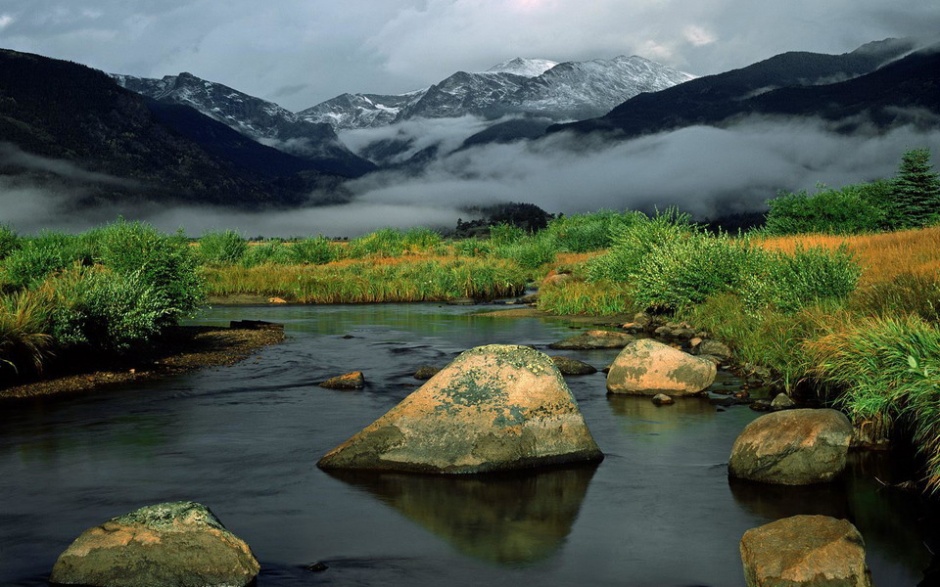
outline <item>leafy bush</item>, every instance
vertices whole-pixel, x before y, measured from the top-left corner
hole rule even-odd
[[[633,281],[651,251],[690,234],[695,231],[689,215],[680,213],[673,207],[662,213],[657,213],[652,219],[638,212],[633,222],[614,225],[612,229],[612,238],[613,244],[607,254],[598,257],[590,262],[588,266],[589,280],[594,281],[606,280],[614,282],[629,282]]]
[[[891,188],[889,182],[881,181],[868,184],[852,185],[837,189],[825,188],[810,196],[805,190],[782,195],[768,202],[769,208],[764,229],[769,235],[782,235],[816,233],[825,234],[855,234],[878,231],[887,227],[888,221]]]
[[[128,278],[137,275],[141,283],[153,289],[154,294],[162,298],[168,310],[161,315],[161,325],[175,323],[181,318],[192,314],[203,301],[202,282],[197,273],[197,260],[186,239],[180,235],[169,237],[161,234],[151,226],[142,223],[119,221],[98,231],[97,238],[101,263],[123,277]]]
[[[0,224],[0,262],[20,246],[19,238],[14,230],[6,225]]]
[[[798,247],[793,255],[778,253],[767,253],[746,277],[742,288],[746,309],[752,313],[756,313],[766,306],[771,306],[784,313],[792,313],[806,306],[823,301],[841,301],[854,291],[861,275],[861,268],[854,260],[847,247],[843,245],[834,251],[818,248],[805,249]]]
[[[576,253],[594,251],[609,248],[613,243],[613,232],[616,227],[629,226],[637,222],[642,215],[636,212],[617,213],[613,211],[603,210],[595,213],[560,217],[551,221],[548,226],[547,231],[553,235],[561,249]]]
[[[56,232],[44,232],[36,237],[22,240],[19,247],[8,255],[4,263],[4,281],[15,288],[35,287],[51,274],[64,269],[75,263],[91,265],[94,252],[94,243],[92,239],[74,236]]]
[[[633,273],[634,295],[636,303],[643,307],[663,311],[671,311],[702,302],[711,296],[719,293],[738,290],[745,278],[753,273],[762,263],[764,251],[750,247],[746,240],[734,242],[727,235],[712,235],[704,233],[689,233],[662,243],[648,252]]]
[[[199,255],[204,262],[210,264],[233,264],[239,262],[245,254],[248,248],[247,242],[235,231],[228,230],[226,231],[205,233],[199,240]]]
[[[51,334],[59,344],[85,346],[108,351],[125,351],[135,344],[147,341],[154,337],[166,323],[175,320],[179,313],[152,283],[148,283],[141,271],[124,275],[98,268],[81,268],[51,280],[46,285],[56,296],[57,302],[51,312]]]

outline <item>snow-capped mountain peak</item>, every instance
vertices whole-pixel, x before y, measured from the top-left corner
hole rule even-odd
[[[498,64],[488,69],[485,73],[508,73],[529,78],[537,77],[559,64],[551,60],[539,59],[528,59],[518,57]]]

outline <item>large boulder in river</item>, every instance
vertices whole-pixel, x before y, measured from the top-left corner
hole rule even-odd
[[[747,587],[781,586],[794,587],[871,587],[871,577],[865,561],[864,541],[857,529],[847,521],[819,515],[800,515],[779,520],[745,532],[740,544],[740,549]]]
[[[712,385],[716,377],[716,365],[711,361],[694,356],[651,339],[641,339],[630,344],[620,353],[611,366],[607,379],[607,388],[610,393],[653,396],[663,393],[673,396],[697,395]]]
[[[733,477],[767,483],[786,485],[806,485],[830,481],[844,470],[853,433],[852,425],[842,413],[832,409],[796,409],[772,413],[759,417],[747,426],[734,443],[729,463],[729,474]]]
[[[109,587],[150,587],[156,585],[171,585],[181,587],[245,586],[252,582],[261,568],[247,544],[226,529],[208,508],[195,502],[172,502],[145,507],[85,531],[60,555],[52,570],[50,582],[55,584]]]
[[[317,465],[325,469],[358,469],[428,473],[465,474],[520,469],[568,463],[600,461],[603,457],[585,423],[574,398],[551,359],[528,346],[490,345],[467,351],[383,416],[323,457]]]

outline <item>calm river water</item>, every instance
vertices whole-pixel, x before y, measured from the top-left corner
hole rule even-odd
[[[321,455],[375,419],[420,385],[411,376],[421,364],[444,365],[466,348],[491,343],[529,344],[540,348],[576,332],[561,322],[533,319],[499,319],[468,316],[472,309],[431,305],[400,306],[264,307],[217,308],[204,312],[198,323],[224,324],[233,319],[262,319],[285,323],[288,340],[240,364],[78,397],[2,406],[0,433],[0,586],[42,586],[58,554],[83,530],[147,504],[186,499],[208,504],[228,528],[248,542],[263,565],[258,586],[500,585],[743,586],[738,539],[748,529],[791,514],[822,513],[850,519],[864,535],[876,586],[918,586],[931,562],[938,518],[912,496],[882,489],[872,476],[891,477],[879,459],[858,460],[843,483],[825,488],[777,490],[729,483],[725,467],[734,438],[757,415],[745,407],[717,408],[704,400],[689,400],[659,409],[643,398],[607,398],[602,374],[567,380],[606,459],[596,468],[553,471],[516,478],[444,479],[398,475],[334,478],[314,466]],[[317,388],[318,381],[352,370],[363,370],[369,383],[363,392],[339,392]],[[611,362],[617,351],[565,352],[600,368]],[[329,567],[321,573],[305,569],[318,561]]]

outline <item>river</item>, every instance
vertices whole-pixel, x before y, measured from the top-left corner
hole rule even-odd
[[[821,488],[781,489],[728,482],[727,461],[734,438],[757,414],[745,407],[719,408],[702,399],[683,400],[670,407],[655,408],[647,399],[606,396],[603,373],[567,380],[606,459],[598,466],[511,477],[454,479],[401,475],[332,477],[314,466],[322,455],[388,410],[421,384],[411,376],[420,365],[444,365],[466,348],[493,343],[527,344],[540,348],[577,332],[563,322],[540,319],[503,319],[471,316],[472,308],[431,305],[224,307],[204,311],[197,324],[225,324],[236,318],[283,322],[288,339],[239,364],[79,396],[3,405],[0,430],[0,586],[43,586],[57,555],[85,529],[145,505],[174,500],[194,500],[209,506],[229,529],[249,543],[263,567],[257,586],[579,585],[736,587],[744,585],[738,545],[744,531],[790,514],[821,513],[850,519],[863,534],[876,586],[917,586],[933,560],[929,550],[937,541],[938,516],[914,496],[883,488],[874,478],[891,479],[885,455],[856,455],[843,482]],[[325,378],[354,370],[365,372],[367,388],[356,392],[330,391],[316,385]],[[617,351],[563,352],[602,368]],[[719,385],[732,388],[737,381],[725,374]],[[325,571],[307,570],[313,563],[324,563]]]

